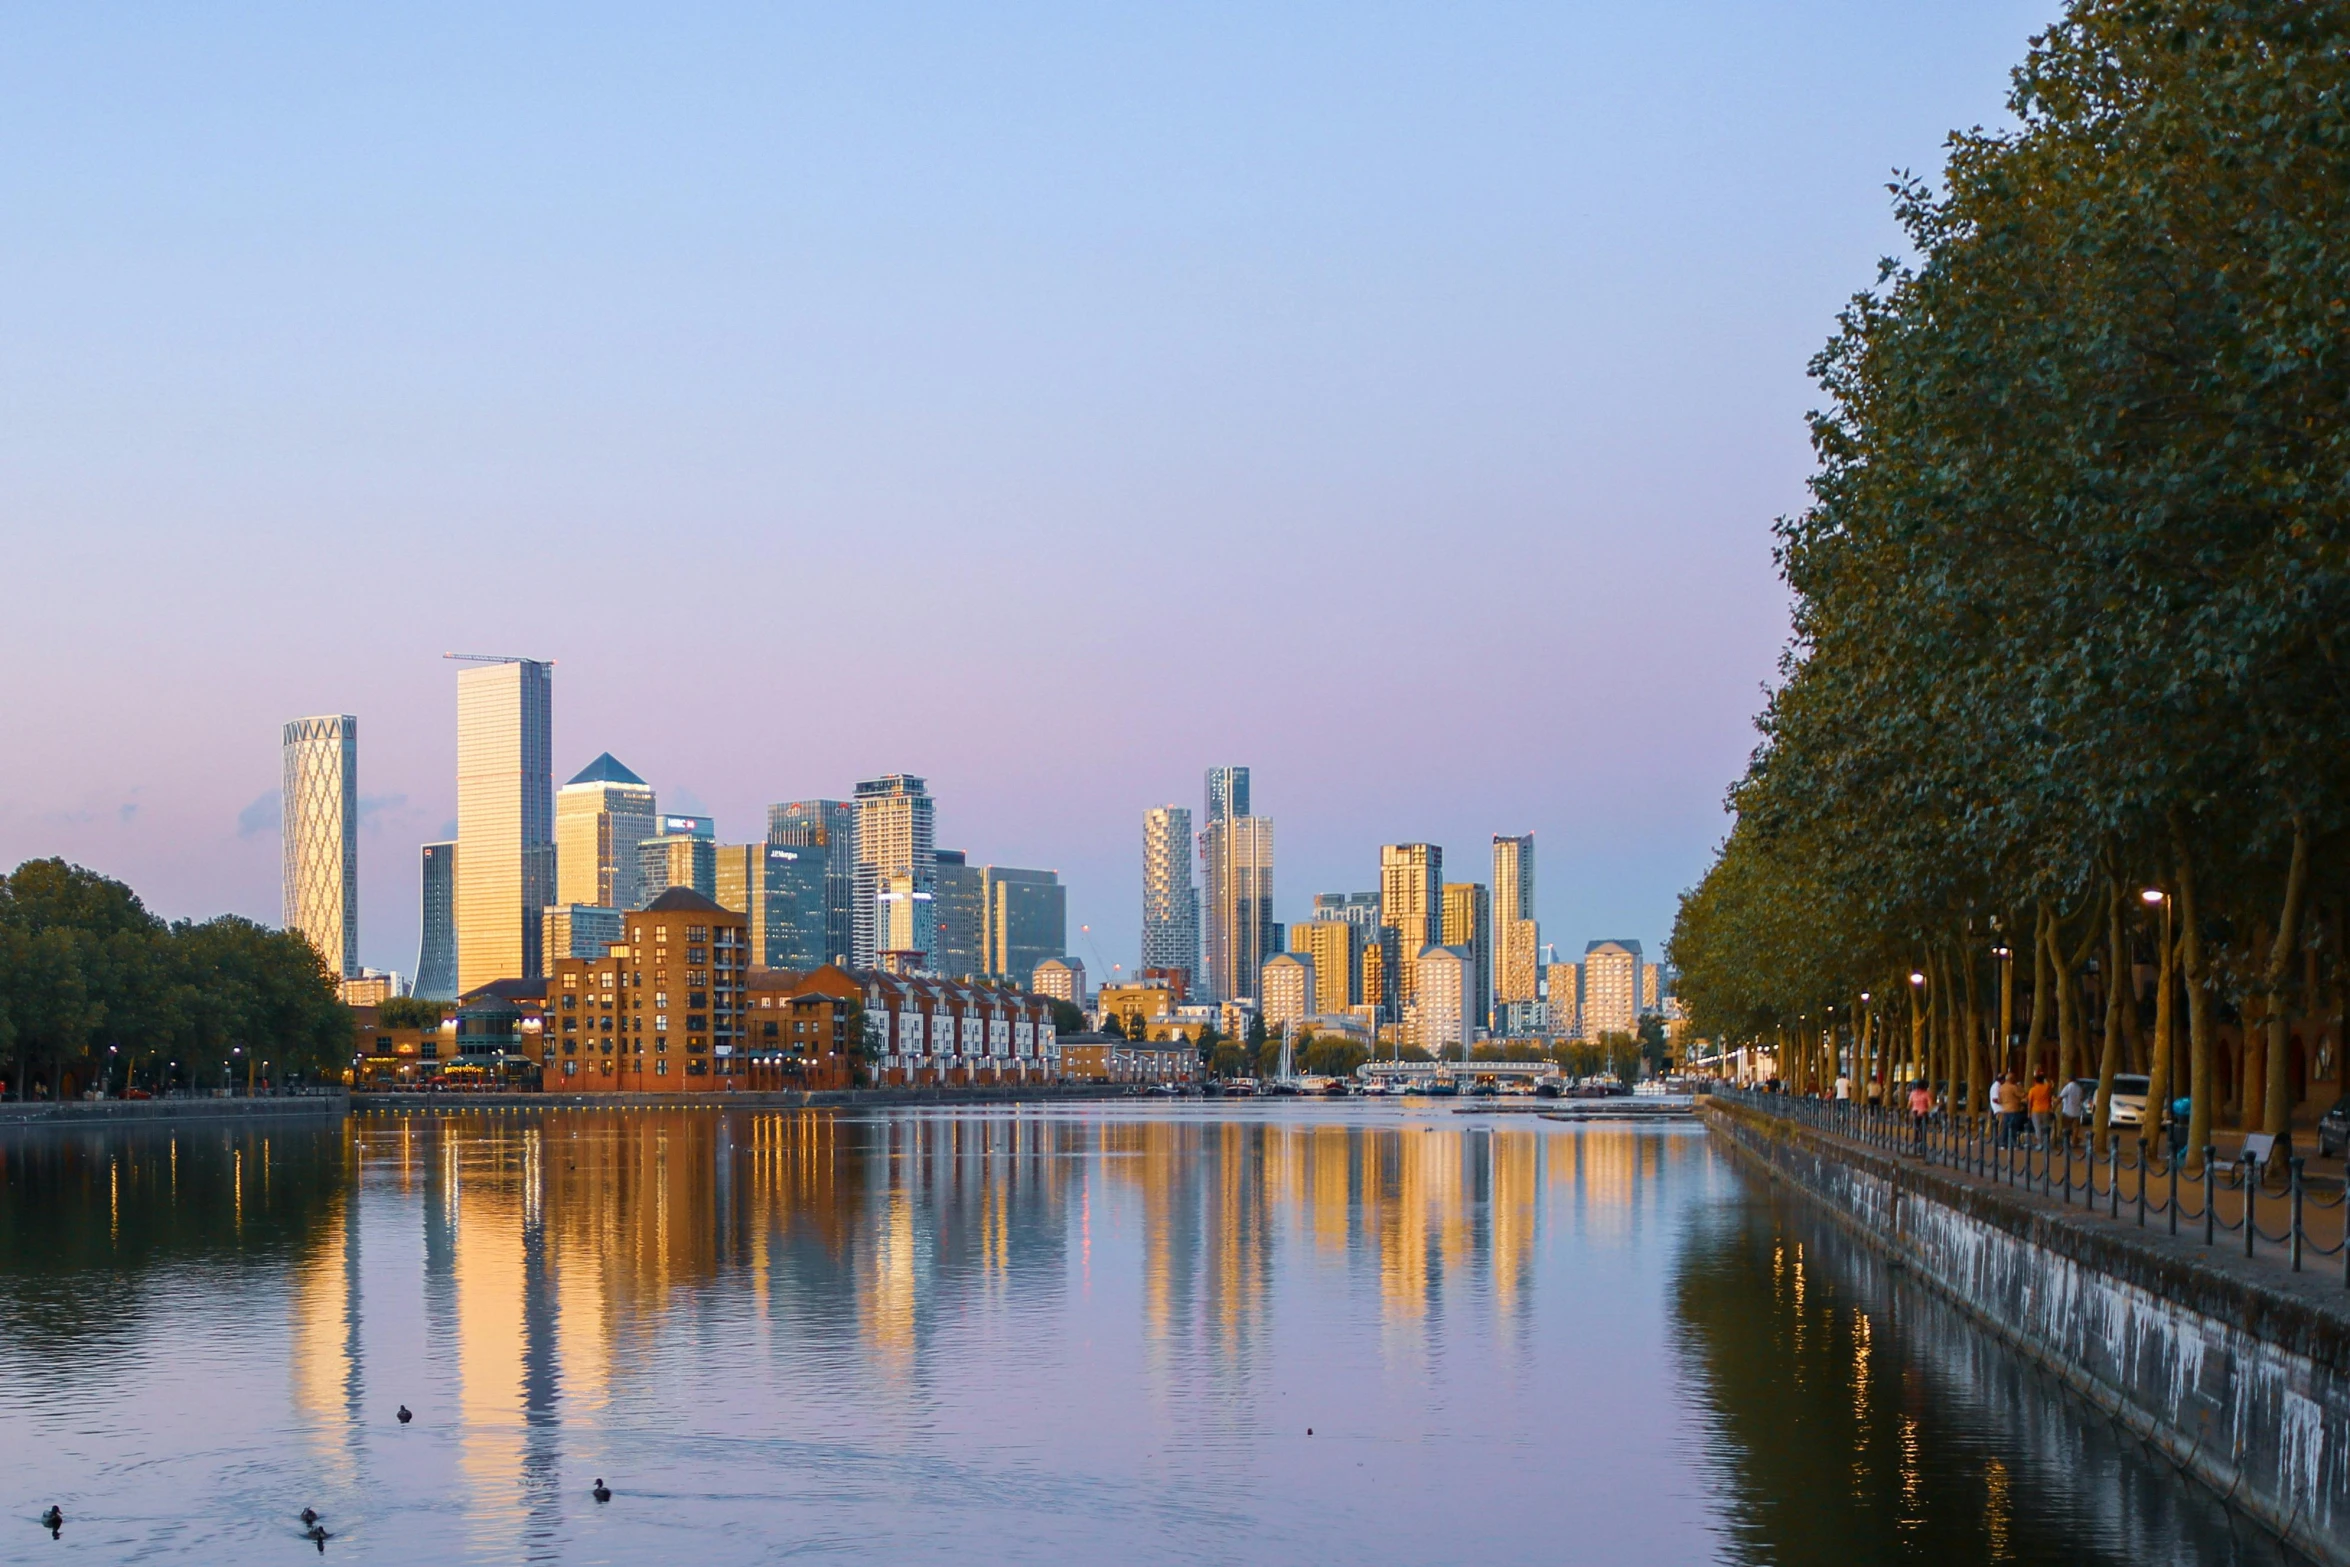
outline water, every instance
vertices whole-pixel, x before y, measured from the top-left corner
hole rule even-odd
[[[1006,1109],[904,1114],[633,1112],[357,1116],[344,1127],[35,1133],[0,1143],[0,1560],[258,1561],[312,1556],[295,1513],[317,1506],[343,1562],[1229,1562],[2276,1563],[2285,1559],[2151,1456],[1802,1211],[1774,1209],[1691,1127],[1591,1126],[1375,1104]],[[56,1542],[33,1519],[54,1500],[69,1518]]]

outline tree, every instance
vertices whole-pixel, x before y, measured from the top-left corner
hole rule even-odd
[[[1127,1037],[1126,1030],[1121,1018],[1115,1012],[1105,1012],[1102,1023],[1101,1031],[1111,1037],[1123,1040]]]
[[[378,1005],[378,1019],[385,1028],[436,1029],[448,1014],[449,1004],[412,997],[391,997]]]
[[[1058,1035],[1068,1035],[1086,1032],[1088,1025],[1084,1011],[1072,1002],[1055,998],[1049,1001],[1054,1029]]]

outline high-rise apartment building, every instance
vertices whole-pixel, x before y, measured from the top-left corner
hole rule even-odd
[[[1603,940],[1589,943],[1582,965],[1582,1033],[1593,1040],[1610,1033],[1630,1034],[1637,1029],[1640,1006],[1641,946],[1637,940]]]
[[[337,980],[358,974],[356,720],[351,714],[303,718],[284,724],[282,734],[282,916],[284,928],[306,936]]]
[[[850,801],[819,799],[772,804],[768,810],[768,842],[777,845],[823,849],[825,914],[824,960],[850,963],[855,953],[860,904],[857,891],[857,807]]]
[[[450,841],[421,845],[421,928],[419,957],[413,994],[420,999],[439,1001],[454,1000],[457,995],[456,937],[454,916],[456,843]]]
[[[659,834],[654,790],[608,752],[601,754],[555,794],[556,903],[627,910],[641,907],[648,899],[638,895],[638,844]]]
[[[1492,916],[1494,948],[1492,991],[1497,1016],[1508,1003],[1535,1001],[1539,995],[1539,929],[1537,920],[1534,835],[1530,834],[1493,836]]]
[[[984,869],[970,865],[965,851],[936,850],[937,882],[933,908],[938,928],[932,963],[933,971],[950,978],[967,978],[990,972],[986,960],[988,924]]]
[[[1423,947],[1442,944],[1442,849],[1427,842],[1385,845],[1381,851],[1381,914],[1383,929],[1394,932],[1391,973],[1395,981],[1392,1003],[1399,1008],[1410,1005],[1416,998],[1419,953]]]
[[[1027,989],[1035,967],[1048,958],[1063,956],[1067,949],[1066,892],[1053,871],[990,866],[981,869],[985,912],[984,973]]]
[[[551,745],[551,663],[524,658],[474,664],[458,673],[458,848],[455,888],[458,988],[464,994],[498,979],[541,977],[541,913],[556,898]]]
[[[1587,1038],[1581,1022],[1582,968],[1576,963],[1556,960],[1554,953],[1553,960],[1543,966],[1546,1026],[1558,1037],[1572,1039]]]
[[[1662,1011],[1670,989],[1663,964],[1643,963],[1641,970],[1640,1010],[1643,1015]]]
[[[1475,967],[1470,979],[1470,1012],[1472,1036],[1477,1028],[1491,1028],[1493,1012],[1490,986],[1493,948],[1491,897],[1487,886],[1474,883],[1446,883],[1443,889],[1442,944],[1468,951]]]
[[[1181,970],[1189,986],[1199,971],[1201,938],[1198,893],[1190,870],[1193,850],[1192,820],[1189,808],[1167,805],[1146,810],[1144,825],[1144,901],[1142,935],[1142,969]]]
[[[1318,1010],[1335,1014],[1360,1003],[1361,957],[1367,926],[1340,919],[1320,918],[1290,923],[1287,932],[1290,951],[1312,958],[1316,978]]]
[[[854,958],[857,967],[878,967],[881,952],[893,952],[917,969],[929,969],[936,938],[936,919],[930,907],[935,897],[935,806],[922,777],[900,774],[860,782],[855,786],[857,906]]]
[[[821,848],[760,842],[746,845],[725,845],[714,848],[716,903],[746,916],[752,964],[758,968],[804,973],[825,962],[825,865]]]
[[[1032,993],[1067,1002],[1083,1009],[1088,1003],[1087,984],[1083,962],[1071,956],[1046,959],[1033,970],[1030,986]]]
[[[1294,950],[1276,954],[1264,963],[1259,982],[1260,1014],[1269,1030],[1302,1023],[1318,1011],[1317,970],[1311,954]]]
[[[1278,946],[1273,915],[1274,838],[1272,818],[1250,815],[1249,769],[1238,766],[1209,768],[1206,779],[1207,821],[1199,836],[1204,886],[1204,972],[1201,1000],[1226,1002],[1255,999],[1262,963]]]
[[[1448,945],[1424,945],[1413,966],[1416,972],[1411,1010],[1416,1044],[1441,1059],[1465,1059],[1474,1031],[1470,1009],[1473,1004],[1475,957],[1466,948]]]

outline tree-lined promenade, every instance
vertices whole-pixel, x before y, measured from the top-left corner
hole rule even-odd
[[[330,975],[307,939],[234,916],[169,924],[147,911],[128,887],[61,860],[29,860],[0,880],[0,1076],[10,1097],[68,1094],[85,1087],[218,1087],[227,1068],[241,1089],[249,1077],[338,1076],[350,1058],[351,1022]]]
[[[2285,1134],[2297,1097],[2339,1073],[2350,863],[2350,43],[2350,4],[2080,0],[2016,71],[2012,131],[1955,135],[1940,188],[1904,180],[1895,200],[1915,253],[1853,302],[1814,368],[1828,401],[1812,423],[1819,465],[1808,510],[1780,524],[1778,557],[1795,601],[1794,639],[1719,860],[1683,904],[1670,950],[1696,1030],[1776,1050],[1781,1074],[1803,1089],[1832,1078],[1838,1051],[1867,1077],[1963,1084],[1977,1109],[1999,1070],[2097,1076],[2100,1127],[2119,1071],[2149,1072],[2152,1106],[2189,1096],[2193,1149],[2222,1121]]]

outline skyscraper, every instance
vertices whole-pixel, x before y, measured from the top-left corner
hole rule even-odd
[[[849,801],[818,799],[772,804],[768,811],[768,842],[774,845],[823,849],[825,917],[823,947],[824,961],[851,962],[855,953],[860,904],[857,892],[857,808]]]
[[[1053,871],[990,866],[981,869],[985,911],[984,934],[984,973],[1008,980],[1024,989],[1030,985],[1035,967],[1046,959],[1063,956],[1066,951],[1066,892]]]
[[[458,989],[464,994],[497,979],[540,977],[541,911],[554,901],[553,786],[551,767],[551,663],[524,659],[505,659],[466,667],[458,675],[458,847],[455,888]]]
[[[821,847],[764,843],[720,846],[715,849],[715,902],[747,916],[752,963],[760,968],[805,973],[827,961],[825,950],[825,866]]]
[[[1442,935],[1444,945],[1468,952],[1474,967],[1468,981],[1469,1030],[1473,1038],[1476,1028],[1491,1028],[1492,1011],[1491,978],[1493,945],[1491,897],[1483,883],[1445,883],[1443,890]]]
[[[1141,968],[1182,971],[1187,990],[1200,970],[1199,896],[1190,871],[1193,848],[1191,814],[1187,807],[1168,805],[1146,810],[1144,825],[1144,900]]]
[[[456,943],[454,915],[456,843],[450,841],[421,845],[421,929],[419,958],[413,994],[420,999],[440,1001],[453,1000],[457,994]]]
[[[307,937],[338,980],[357,975],[356,718],[350,715],[301,718],[282,726],[282,808],[283,926]]]
[[[1442,849],[1426,843],[1384,845],[1381,851],[1381,905],[1383,929],[1393,932],[1393,984],[1390,1002],[1398,1014],[1416,998],[1419,953],[1423,947],[1442,943]]]
[[[1589,943],[1582,965],[1582,1025],[1584,1037],[1595,1040],[1609,1033],[1631,1034],[1637,1028],[1640,1005],[1641,946],[1637,940],[1600,940]]]
[[[1492,877],[1494,958],[1492,984],[1497,1014],[1511,1002],[1533,1002],[1539,995],[1539,929],[1536,916],[1535,845],[1533,834],[1494,836]]]
[[[638,883],[642,907],[648,907],[664,891],[681,885],[715,901],[717,866],[714,824],[711,818],[668,815],[655,818],[659,831],[637,843]]]
[[[1249,768],[1233,766],[1210,768],[1206,776],[1207,823],[1199,835],[1205,886],[1203,1001],[1255,1000],[1263,961],[1278,947],[1273,928],[1273,819],[1250,815]]]
[[[984,870],[970,865],[965,851],[935,850],[937,873],[936,894],[933,906],[937,929],[937,943],[932,955],[935,972],[954,979],[992,972],[987,966],[987,902]]]
[[[557,904],[598,906],[623,910],[641,908],[646,900],[638,895],[638,843],[657,834],[655,793],[644,781],[607,752],[600,755],[557,792],[555,806]]]
[[[916,968],[928,968],[936,937],[935,917],[929,907],[936,897],[935,808],[922,777],[900,774],[860,782],[855,786],[857,906],[854,956],[858,967],[877,967],[882,951],[909,954]]]
[[[1475,958],[1464,947],[1445,945],[1425,945],[1412,966],[1417,972],[1412,1009],[1416,1037],[1414,1042],[1441,1059],[1465,1059],[1474,1032],[1469,1011]]]

